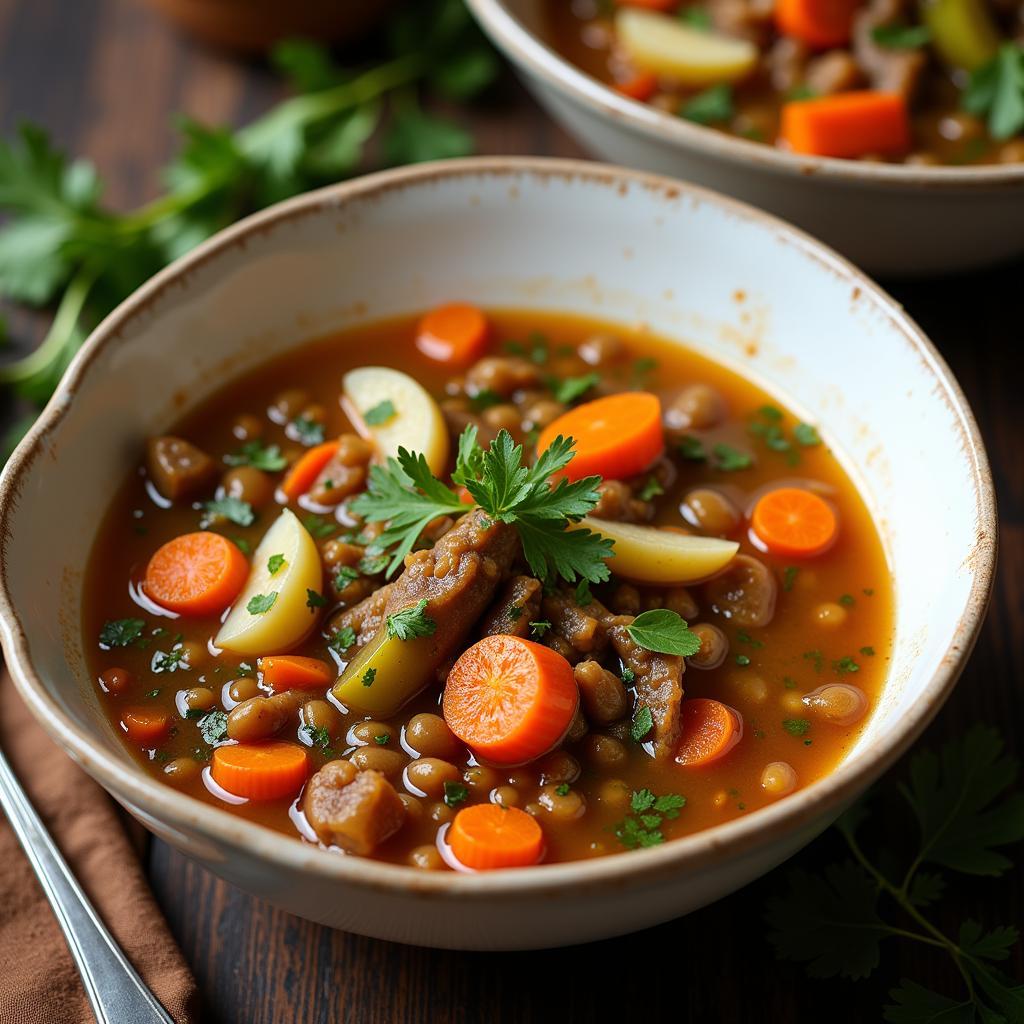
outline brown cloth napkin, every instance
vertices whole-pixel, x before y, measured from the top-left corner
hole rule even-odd
[[[140,861],[115,803],[50,740],[26,709],[5,670],[0,677],[0,743],[30,798],[82,886],[122,949],[175,1021],[186,1024],[196,1021],[196,985],[150,890]],[[90,1024],[95,1020],[75,966],[53,913],[5,817],[0,813],[0,1024]]]

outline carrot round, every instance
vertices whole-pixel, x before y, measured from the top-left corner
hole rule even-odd
[[[650,72],[642,71],[625,80],[615,83],[615,90],[628,97],[641,102],[649,100],[656,93],[658,82],[656,76]]]
[[[324,689],[334,681],[336,674],[332,667],[327,662],[314,658],[290,655],[262,656],[257,663],[264,682],[276,693],[292,689]]]
[[[853,17],[862,0],[774,0],[775,21],[779,32],[816,48],[827,48],[841,46],[847,43],[851,37]]]
[[[496,804],[487,803],[474,805],[460,810],[455,817],[447,837],[452,853],[462,865],[477,870],[527,866],[538,862],[543,852],[543,834],[541,828],[531,815],[515,807],[506,808]]]
[[[170,726],[170,716],[166,711],[156,708],[132,708],[125,712],[121,721],[127,735],[130,740],[146,748],[156,747],[167,736]]]
[[[899,94],[862,90],[818,98],[794,101],[784,104],[781,111],[780,136],[794,153],[846,158],[853,158],[869,154],[902,152],[910,147],[909,116],[905,99]]]
[[[306,451],[292,466],[281,485],[281,490],[289,500],[294,501],[309,490],[326,465],[335,455],[339,446],[339,441],[330,441],[315,446]]]
[[[243,743],[218,747],[213,752],[211,771],[214,781],[229,793],[254,800],[270,800],[294,795],[302,787],[307,775],[307,754],[303,747],[296,744],[282,741],[272,741],[263,743]]]
[[[656,396],[645,392],[625,392],[597,399],[578,406],[554,420],[540,435],[537,445],[538,454],[547,449],[559,435],[575,439],[575,456],[563,472],[571,481],[594,474],[613,479],[620,479],[636,475],[649,467],[662,453],[664,449],[660,402]]]
[[[698,767],[706,765],[724,756],[739,742],[742,734],[741,720],[738,713],[719,701],[703,698],[693,698],[683,701],[681,708],[681,737],[675,755],[676,763],[689,767]]]
[[[572,668],[564,657],[538,643],[508,635],[491,635],[480,640],[463,653],[450,671],[443,697],[443,716],[452,732],[479,756],[497,764],[510,765],[526,763],[550,751],[562,738],[570,726],[578,704],[578,692]]]
[[[488,337],[488,323],[486,317],[477,307],[463,303],[451,303],[437,308],[426,314],[419,322],[416,337],[416,345],[423,354],[436,361],[456,365],[466,365],[474,361],[482,355]]]
[[[838,530],[836,515],[828,504],[813,492],[793,487],[785,487],[770,491],[759,499],[754,508],[750,524],[754,532],[771,554],[796,557],[811,557],[826,551],[835,540]]]
[[[217,614],[229,605],[241,590],[248,576],[248,564],[240,549],[230,540],[214,532],[202,531],[182,535],[169,541],[156,551],[147,565],[143,585],[146,595],[163,607],[183,615],[201,616]]]

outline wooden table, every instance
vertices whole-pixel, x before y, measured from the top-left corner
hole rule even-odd
[[[915,948],[884,944],[882,970],[867,983],[807,981],[799,967],[777,963],[764,939],[760,913],[765,897],[782,883],[778,873],[688,918],[639,934],[585,947],[530,953],[492,955],[415,949],[350,936],[291,917],[229,887],[158,841],[150,853],[153,885],[199,981],[209,1021],[245,1024],[316,1022],[501,1022],[632,1020],[865,1022],[878,1021],[886,989],[904,973],[943,989],[949,971],[946,960]],[[0,0],[0,132],[7,135],[22,117],[40,121],[67,149],[95,160],[109,183],[107,201],[116,206],[131,206],[151,196],[159,185],[158,170],[175,149],[169,116],[179,110],[209,122],[245,122],[277,97],[279,85],[265,69],[237,63],[195,48],[131,0]],[[920,283],[889,284],[942,350],[975,408],[993,465],[1002,516],[1000,568],[991,612],[957,692],[928,732],[931,743],[959,734],[975,719],[998,724],[1019,756],[1024,751],[1024,423],[1019,264],[980,274]],[[482,152],[583,155],[508,76],[493,99],[467,116]],[[951,931],[968,914],[990,925],[1024,919],[1024,871],[996,882],[961,880],[939,923]],[[843,854],[835,837],[825,836],[799,859],[809,869]],[[1007,969],[1024,976],[1024,955],[1019,948]],[[907,823],[893,804],[891,827],[897,832]]]

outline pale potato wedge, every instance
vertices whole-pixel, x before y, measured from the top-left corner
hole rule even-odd
[[[443,473],[450,452],[448,432],[440,408],[427,391],[409,375],[391,368],[371,366],[352,370],[343,377],[343,408],[361,435],[374,442],[381,458],[397,456],[399,447],[423,454],[432,472],[436,475]],[[373,410],[385,411],[393,408],[393,414],[379,422],[367,422],[365,416]]]
[[[739,549],[738,543],[722,539],[680,534],[652,527],[585,517],[579,524],[614,541],[614,556],[610,564],[615,574],[643,583],[667,585],[687,585],[707,579],[726,567]]]
[[[690,86],[708,86],[742,79],[755,68],[758,58],[758,48],[749,41],[689,27],[677,19],[660,13],[622,6],[615,15],[615,31],[619,42],[637,67],[660,75],[664,75]]]
[[[381,717],[390,717],[427,684],[435,674],[436,660],[430,657],[435,643],[433,636],[407,640],[391,637],[382,629],[360,651],[349,664],[333,687],[333,695],[345,707]]]
[[[267,532],[254,553],[248,580],[214,641],[218,647],[245,655],[267,655],[286,652],[305,637],[315,622],[318,609],[309,607],[307,590],[321,591],[323,576],[319,552],[311,536],[291,511],[285,509]],[[255,614],[247,609],[250,602],[257,595],[269,600],[269,595],[276,595],[267,611]],[[285,561],[272,574],[268,563],[273,555],[282,555]]]

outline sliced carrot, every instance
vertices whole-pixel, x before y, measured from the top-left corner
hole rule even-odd
[[[661,407],[657,397],[647,392],[625,392],[597,399],[578,406],[554,420],[540,435],[537,445],[538,454],[547,449],[558,435],[575,439],[575,456],[563,472],[570,481],[594,474],[613,479],[623,479],[637,474],[648,468],[664,451],[664,439],[661,421]]]
[[[214,532],[203,531],[182,535],[170,541],[157,550],[148,563],[142,587],[147,596],[163,607],[183,615],[200,616],[218,614],[231,603],[245,584],[248,574],[248,564],[240,549],[230,540]]]
[[[454,303],[438,307],[424,316],[419,323],[416,336],[416,345],[423,354],[434,360],[448,364],[463,366],[473,362],[482,355],[488,336],[488,323],[484,314],[476,307],[466,303]]]
[[[264,682],[276,693],[292,689],[324,689],[334,681],[336,673],[330,664],[320,659],[290,655],[262,656],[257,663]]]
[[[458,812],[450,828],[447,839],[453,853],[462,865],[478,870],[526,866],[537,863],[543,854],[543,834],[539,825],[531,815],[515,807],[503,807],[496,804],[487,803],[473,805]]]
[[[255,800],[270,800],[294,795],[302,786],[307,776],[307,755],[305,749],[297,744],[281,741],[272,741],[264,743],[243,743],[218,747],[213,752],[211,771],[214,781],[229,793]]]
[[[681,737],[675,756],[676,763],[689,767],[704,766],[724,756],[738,743],[742,735],[742,721],[738,713],[719,701],[703,698],[694,698],[683,701],[681,708]]]
[[[615,87],[618,92],[637,101],[644,102],[650,99],[656,91],[658,83],[656,75],[650,72],[641,71],[628,79],[616,83]]]
[[[759,499],[754,508],[751,520],[752,530],[772,554],[797,557],[811,557],[827,550],[835,540],[838,530],[836,516],[829,504],[811,491],[792,487],[786,487],[770,491]]]
[[[863,0],[775,0],[775,22],[780,33],[816,48],[826,48],[842,46],[850,40],[854,15]]]
[[[155,747],[167,736],[170,726],[170,717],[167,711],[156,708],[132,708],[125,712],[121,721],[129,739],[145,748]]]
[[[324,468],[337,452],[339,445],[339,441],[330,441],[312,447],[303,454],[290,469],[281,486],[281,490],[292,502],[309,490]]]
[[[461,655],[449,673],[443,697],[443,716],[452,732],[482,758],[499,764],[514,765],[534,760],[551,750],[564,736],[574,718],[579,698],[572,668],[564,657],[537,643],[509,635],[491,635],[477,642]]]
[[[847,158],[853,158],[874,153],[880,154],[902,152],[910,147],[909,116],[905,99],[899,94],[862,90],[813,99],[794,101],[784,104],[781,113],[780,136],[795,153]]]

